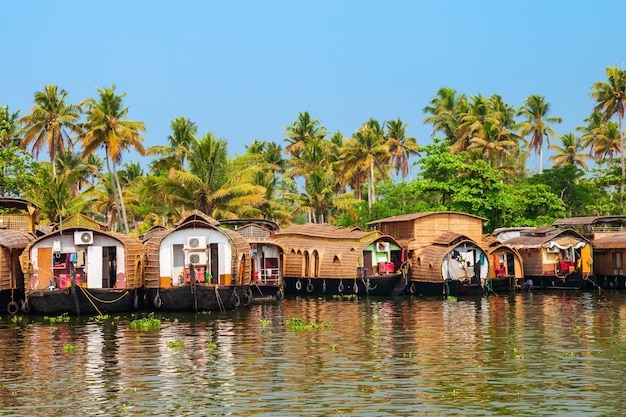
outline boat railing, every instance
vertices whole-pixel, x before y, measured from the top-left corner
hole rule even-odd
[[[280,272],[278,268],[266,268],[260,270],[259,282],[263,284],[274,285],[278,285],[279,283]]]

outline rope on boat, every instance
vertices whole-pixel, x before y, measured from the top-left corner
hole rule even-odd
[[[256,282],[255,280],[254,285],[258,290],[260,294],[260,296],[264,298],[265,297],[263,293],[262,292],[261,288],[259,287],[258,282]]]
[[[218,285],[213,286],[215,290],[215,294],[219,309],[223,312],[226,310],[220,295],[219,292]]]
[[[77,287],[80,288],[82,290],[88,300],[101,317],[102,315],[102,314],[91,298],[90,295],[83,287]]]

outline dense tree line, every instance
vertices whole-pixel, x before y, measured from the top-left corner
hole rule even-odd
[[[466,212],[487,218],[487,230],[505,226],[546,225],[561,217],[623,213],[626,172],[622,127],[626,89],[626,71],[617,67],[606,68],[607,79],[591,85],[589,116],[576,131],[557,136],[556,127],[563,119],[553,114],[550,104],[542,95],[530,95],[519,108],[506,103],[498,94],[469,96],[448,88],[441,88],[423,109],[423,123],[433,127],[429,144],[420,147],[416,139],[407,135],[407,123],[401,120],[380,121],[370,117],[347,138],[341,132],[329,133],[320,121],[304,111],[282,132],[282,141],[253,141],[242,156],[230,156],[226,139],[216,137],[213,132],[199,133],[195,122],[184,117],[173,118],[167,144],[144,149],[145,123],[130,120],[124,103],[125,93],[117,93],[115,85],[97,90],[97,96],[77,104],[67,103],[67,91],[50,84],[34,94],[34,104],[27,115],[0,106],[0,194],[28,198],[43,208],[44,221],[55,222],[79,211],[109,224],[113,230],[140,234],[155,225],[172,225],[188,210],[198,209],[218,219],[250,217],[271,219],[281,224],[310,221],[362,226],[374,219],[411,212],[446,210]],[[131,152],[152,158],[147,168],[123,159]],[[539,154],[539,172],[533,173],[525,165],[531,152]],[[544,170],[543,149],[551,148],[551,167]],[[39,157],[46,150],[47,160]]]

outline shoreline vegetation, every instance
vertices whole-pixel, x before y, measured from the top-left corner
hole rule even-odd
[[[364,227],[369,221],[401,214],[428,211],[451,211],[469,213],[486,218],[486,233],[501,227],[548,225],[561,217],[624,214],[625,167],[622,123],[626,93],[626,71],[616,66],[606,68],[606,79],[594,83],[589,90],[589,115],[574,132],[557,132],[562,118],[543,95],[530,95],[519,107],[510,104],[497,94],[470,96],[447,87],[438,89],[417,120],[432,127],[432,138],[407,137],[407,121],[368,119],[349,136],[326,130],[321,121],[304,111],[280,133],[285,138],[275,142],[255,140],[245,147],[245,154],[233,157],[228,154],[228,141],[211,132],[199,133],[195,122],[182,116],[171,119],[171,132],[162,145],[144,148],[145,124],[131,119],[124,101],[126,93],[117,91],[115,85],[97,90],[97,96],[75,104],[67,102],[67,92],[54,84],[34,93],[32,109],[23,115],[7,106],[0,107],[1,170],[0,195],[23,197],[42,207],[41,225],[52,224],[79,212],[109,225],[111,230],[139,235],[156,226],[171,226],[191,210],[199,210],[216,219],[247,218],[267,218],[281,225],[310,222]],[[539,172],[531,172],[525,164],[531,153],[539,155]],[[132,160],[134,154],[153,158],[146,168]],[[547,158],[542,154],[547,147],[553,153]]]

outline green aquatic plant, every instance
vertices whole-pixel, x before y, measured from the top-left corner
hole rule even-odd
[[[267,327],[271,322],[271,320],[265,319],[260,319],[260,325],[263,327]]]
[[[69,323],[70,319],[70,317],[68,313],[64,313],[60,315],[55,317],[44,316],[44,320],[46,320],[50,322],[51,323]]]
[[[137,319],[130,322],[130,328],[137,329],[142,331],[155,330],[159,330],[161,327],[161,321],[153,317],[145,317],[143,318]]]
[[[218,346],[216,342],[215,342],[212,341],[207,343],[207,348],[210,350],[217,350]]]
[[[285,324],[288,329],[295,331],[299,331],[312,329],[323,328],[327,328],[331,326],[331,323],[326,321],[320,322],[310,321],[312,322],[307,322],[300,318],[293,318],[285,321]]]
[[[457,302],[458,300],[456,296],[449,295],[448,297],[447,295],[447,301],[450,302]]]
[[[357,294],[336,294],[332,296],[333,299],[338,300],[342,300],[351,301],[359,299]]]
[[[97,323],[105,321],[109,319],[110,317],[108,314],[102,315],[103,314],[92,317],[91,319]]]
[[[329,346],[330,351],[335,351],[337,346],[337,344],[333,343],[332,342]]]
[[[63,350],[68,353],[75,353],[81,350],[82,350],[80,346],[75,343],[71,343],[67,344],[64,344],[63,346]]]
[[[171,349],[179,349],[183,347],[184,346],[184,342],[180,340],[175,340],[177,341],[166,341],[166,346]]]

